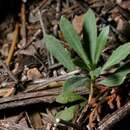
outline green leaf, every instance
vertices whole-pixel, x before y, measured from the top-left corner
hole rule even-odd
[[[71,48],[73,48],[77,54],[78,54],[85,63],[86,64],[88,69],[90,69],[90,62],[85,52],[84,51],[82,44],[80,40],[80,38],[76,32],[72,25],[66,18],[62,16],[60,20],[60,28],[64,35],[66,41],[67,41]]]
[[[51,54],[62,64],[69,70],[71,70],[69,71],[75,70],[76,67],[72,61],[72,60],[68,51],[66,50],[65,49],[56,38],[50,35],[48,35],[46,34],[44,38],[44,41],[46,44],[47,49],[51,52],[49,53],[53,53]]]
[[[120,68],[113,74],[109,76],[105,79],[100,81],[99,84],[100,84],[110,87],[121,85],[124,81],[128,73],[129,75],[130,71],[130,63],[128,63],[126,64]]]
[[[69,79],[65,82],[63,88],[64,86],[64,91],[68,91],[73,90],[73,89],[78,87],[85,86],[89,81],[89,79],[85,77],[77,76],[75,76]]]
[[[89,72],[89,73],[91,77],[91,79],[95,79],[94,80],[100,75],[101,71],[101,67],[99,67],[94,70]]]
[[[81,69],[86,71],[87,72],[86,68],[86,64],[82,61],[84,60],[79,59],[79,56],[78,58],[73,60],[73,63]]]
[[[84,98],[77,94],[73,92],[69,91],[66,91],[64,92],[58,96],[56,98],[56,102],[63,104],[74,102],[79,100],[83,100]]]
[[[114,65],[118,64],[120,61],[125,59],[130,53],[130,42],[128,43],[127,43],[118,47],[112,54],[109,58],[105,64],[102,69],[102,74],[104,70],[108,69]]]
[[[88,39],[88,43],[85,44],[89,44],[90,54],[91,59],[93,64],[94,64],[95,60],[95,54],[96,48],[97,34],[96,20],[94,12],[90,9],[89,9],[85,15],[84,18],[84,27],[85,33],[88,35],[86,36]]]
[[[72,107],[66,108],[66,109],[61,111],[56,114],[56,118],[57,118],[61,119],[65,121],[71,121],[74,117],[75,113],[77,109],[77,108],[76,104],[75,106],[70,106]]]
[[[104,28],[103,28],[99,35],[97,39],[96,49],[95,56],[95,64],[97,64],[101,55],[102,51],[104,48],[105,47],[108,36],[109,32],[109,26],[108,26]]]

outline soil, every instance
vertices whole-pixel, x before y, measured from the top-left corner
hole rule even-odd
[[[81,0],[83,1],[75,0],[4,0],[0,0],[0,130],[73,130],[109,130],[122,129],[129,130],[130,106],[129,97],[130,99],[129,75],[122,85],[110,89],[105,86],[100,86],[100,90],[102,97],[102,101],[98,102],[93,98],[91,110],[87,103],[87,98],[89,95],[89,89],[82,87],[80,87],[74,91],[86,99],[84,107],[78,106],[77,110],[74,114],[74,118],[69,121],[60,120],[59,122],[56,122],[56,114],[60,111],[72,105],[73,104],[61,104],[56,102],[56,97],[63,92],[63,84],[72,74],[79,75],[84,75],[84,72],[75,70],[74,72],[68,72],[48,51],[43,41],[45,33],[51,34],[61,41],[66,48],[70,51],[73,57],[79,58],[68,46],[65,41],[62,33],[59,28],[59,21],[61,16],[65,16],[70,21],[71,21],[75,29],[82,39],[83,29],[83,14],[90,8],[93,10],[96,16],[98,31],[104,26],[110,25],[110,31],[107,45],[103,51],[102,60],[106,61],[108,57],[114,49],[123,44],[130,41],[130,0]],[[129,55],[128,58],[123,63],[129,62]]]

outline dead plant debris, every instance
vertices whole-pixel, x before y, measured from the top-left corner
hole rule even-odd
[[[3,130],[66,130],[112,130],[122,120],[129,115],[130,109],[130,104],[129,100],[130,96],[130,91],[129,74],[122,85],[112,88],[108,88],[107,86],[99,85],[95,91],[94,95],[89,103],[87,102],[90,90],[84,88],[85,86],[74,89],[74,92],[79,94],[84,97],[78,101],[78,107],[74,107],[77,102],[71,102],[72,95],[70,98],[68,104],[60,104],[56,102],[56,97],[63,92],[63,86],[66,80],[75,75],[84,76],[85,72],[79,69],[69,72],[49,53],[43,40],[46,33],[51,34],[59,39],[66,49],[68,49],[72,56],[80,61],[79,57],[75,53],[67,44],[64,40],[64,36],[59,27],[59,21],[62,15],[71,21],[76,31],[82,39],[84,33],[83,24],[84,13],[91,8],[94,12],[96,16],[98,31],[104,26],[109,25],[110,28],[109,41],[102,54],[102,62],[106,61],[113,49],[122,44],[130,41],[130,0],[81,0],[83,1],[73,0],[21,0],[17,6],[17,10],[10,14],[9,11],[3,8],[4,6],[9,6],[10,10],[15,3],[13,0],[7,5],[1,0],[0,3],[0,11],[2,8],[2,12],[7,12],[3,18],[0,17],[0,70],[0,119],[0,129]],[[117,129],[125,128],[125,130],[130,129],[128,120]],[[105,72],[107,73],[103,75],[99,79],[103,79],[115,70]],[[119,64],[122,65],[129,61],[129,55],[127,59]],[[72,110],[77,110],[71,116]],[[65,117],[66,120],[60,119],[59,117]],[[57,114],[60,110],[61,114]],[[72,103],[74,105],[71,107],[70,107]]]

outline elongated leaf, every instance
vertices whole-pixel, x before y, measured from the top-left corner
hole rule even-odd
[[[64,48],[56,38],[52,36],[46,34],[44,38],[44,41],[46,44],[47,49],[51,52],[49,53],[53,53],[51,54],[62,64],[69,70],[71,71],[75,69],[75,66],[72,61],[70,55],[68,51],[64,49]]]
[[[76,52],[82,59],[85,63],[87,66],[89,70],[90,67],[90,62],[85,52],[84,51],[82,44],[80,40],[80,38],[74,29],[72,25],[66,18],[62,16],[60,20],[60,28],[64,35],[66,41],[67,41],[71,48],[73,48]]]
[[[113,74],[109,76],[105,79],[99,82],[99,84],[100,84],[110,87],[121,85],[124,81],[128,73],[129,75],[130,71],[130,63],[128,63],[119,69]]]
[[[66,108],[66,109],[61,111],[56,114],[56,118],[57,118],[61,119],[65,121],[69,121],[73,119],[74,117],[74,115],[77,109],[77,108],[76,104],[75,106],[70,106],[72,107]]]
[[[109,26],[108,26],[104,28],[103,28],[97,39],[96,49],[95,56],[95,63],[97,64],[101,55],[102,51],[104,48],[105,47],[108,36],[109,30]]]
[[[78,87],[85,86],[87,83],[88,85],[90,81],[88,81],[90,80],[86,77],[75,76],[71,78],[66,81],[63,87],[64,87],[64,91],[69,91],[73,90],[73,89]]]
[[[86,65],[83,60],[79,59],[79,58],[76,59],[75,60],[74,58],[73,63],[81,69],[86,70]]]
[[[102,72],[102,74],[104,70],[109,68],[114,65],[118,64],[120,61],[125,59],[130,53],[130,43],[125,43],[127,44],[122,45],[115,50],[109,58],[103,67]]]
[[[90,54],[91,59],[93,64],[94,64],[95,58],[96,44],[97,38],[97,34],[96,19],[94,13],[90,8],[85,15],[84,18],[84,25],[85,33],[88,35],[86,36],[88,39],[88,43],[85,44],[89,44]]]
[[[79,95],[75,93],[70,91],[65,91],[67,92],[64,92],[58,96],[56,98],[56,102],[63,104],[74,102],[79,100],[83,100],[84,98]]]

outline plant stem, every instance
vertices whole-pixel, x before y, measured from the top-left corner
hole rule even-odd
[[[18,35],[19,27],[18,23],[16,23],[14,32],[13,33],[13,39],[11,47],[9,50],[8,56],[6,60],[6,65],[9,65],[11,60],[16,46]]]
[[[94,90],[93,91],[94,83],[92,81],[90,87],[90,92],[88,100],[88,104],[90,104],[93,96]]]

